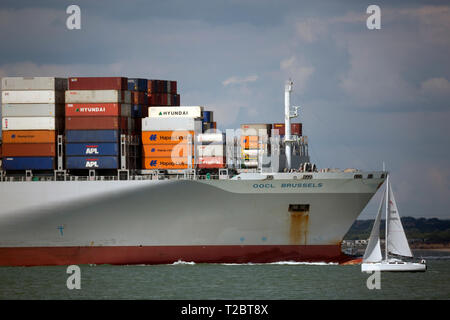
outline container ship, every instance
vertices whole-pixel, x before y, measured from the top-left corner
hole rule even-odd
[[[341,242],[345,234],[384,181],[387,173],[383,171],[364,172],[354,169],[320,169],[310,162],[307,137],[302,134],[302,123],[290,121],[298,116],[299,108],[291,106],[292,81],[285,84],[284,123],[262,124],[242,124],[239,129],[218,130],[212,111],[203,106],[181,106],[176,81],[115,77],[79,77],[65,78],[43,77],[2,77],[2,131],[0,185],[0,266],[30,266],[86,264],[166,264],[181,261],[201,263],[264,263],[280,261],[345,262],[351,258],[341,252]]]

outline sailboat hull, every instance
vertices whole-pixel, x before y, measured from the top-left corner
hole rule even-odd
[[[397,262],[383,262],[379,263],[361,263],[361,271],[364,272],[382,271],[385,272],[422,272],[426,271],[426,265],[421,263]]]

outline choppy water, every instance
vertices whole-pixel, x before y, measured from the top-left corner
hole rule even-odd
[[[450,253],[446,252],[417,251],[415,256],[422,256],[427,259],[428,270],[424,273],[381,273],[381,289],[369,290],[366,285],[368,274],[361,273],[360,266],[345,266],[321,263],[317,264],[286,262],[267,264],[212,264],[176,263],[172,265],[113,266],[107,265],[95,266],[81,265],[81,289],[69,290],[65,284],[69,276],[66,272],[67,267],[0,267],[0,299],[223,299],[277,300],[304,299],[450,299]]]

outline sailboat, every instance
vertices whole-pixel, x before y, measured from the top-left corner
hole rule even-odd
[[[403,228],[394,196],[390,184],[388,175],[386,183],[386,191],[380,204],[377,216],[375,220],[361,266],[361,272],[384,271],[415,272],[426,271],[425,259],[419,263],[415,262],[406,261],[406,259],[414,257],[410,248]],[[385,258],[383,261],[380,243],[380,223],[382,214],[383,204],[385,202],[386,216],[385,249]]]

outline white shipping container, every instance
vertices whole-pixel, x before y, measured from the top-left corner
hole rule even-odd
[[[15,91],[2,91],[2,104],[14,104],[18,103],[31,104],[46,103],[44,104],[64,103],[64,91],[44,90],[19,90]]]
[[[199,158],[200,157],[224,157],[225,151],[224,145],[220,144],[212,144],[208,145],[203,145],[197,146],[197,150]]]
[[[53,117],[2,117],[2,130],[6,131],[7,130],[54,130],[59,129],[59,126],[63,120]]]
[[[197,135],[197,142],[200,143],[224,143],[225,141],[225,135],[222,133],[204,133]]]
[[[184,130],[193,131],[197,133],[202,132],[202,124],[201,120],[196,120],[193,118],[152,118],[148,117],[142,119],[142,131],[167,131]]]
[[[149,107],[149,117],[154,118],[173,118],[171,117],[177,118],[181,117],[194,118],[201,118],[202,114],[203,107],[199,106],[183,106],[171,107],[157,106]]]
[[[1,89],[4,90],[56,90],[63,91],[67,90],[67,78],[43,77],[5,77],[1,79]]]
[[[65,91],[65,95],[66,103],[120,103],[131,104],[131,91],[109,90],[69,90]]]
[[[64,104],[3,104],[2,107],[2,116],[5,117],[47,117],[64,116]]]

